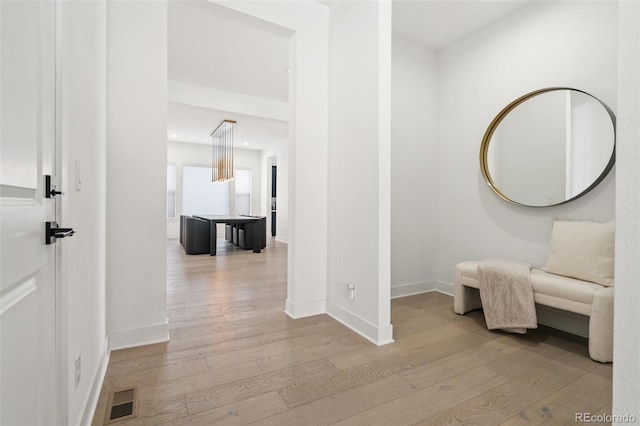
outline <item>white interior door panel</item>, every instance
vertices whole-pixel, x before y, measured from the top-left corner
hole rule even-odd
[[[0,425],[58,425],[56,340],[57,332],[56,314],[55,245],[45,245],[45,221],[55,221],[55,199],[44,198],[44,175],[54,172],[55,145],[55,2],[46,1],[0,1],[0,10],[0,260]]]

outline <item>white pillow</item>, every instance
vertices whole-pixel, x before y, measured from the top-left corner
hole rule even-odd
[[[550,273],[584,280],[607,286],[613,286],[614,276],[614,239],[615,229],[614,222],[600,223],[581,221],[556,220],[553,224],[550,250],[548,260],[543,270]]]

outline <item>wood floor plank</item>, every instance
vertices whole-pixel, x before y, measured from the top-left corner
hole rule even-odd
[[[321,315],[294,320],[283,314],[270,316],[267,321],[258,318],[240,322],[231,322],[227,321],[200,327],[193,327],[182,330],[177,330],[171,333],[171,339],[182,340],[192,338],[205,338],[208,336],[231,336],[227,339],[233,339],[237,337],[244,337],[253,336],[267,332],[299,327],[313,323],[332,320],[326,315]]]
[[[174,320],[170,321],[168,327],[170,334],[175,334],[178,330],[182,329],[186,329],[200,327],[213,326],[218,323],[227,321],[224,315],[211,315],[197,318],[186,319],[180,320]]]
[[[298,381],[303,381],[323,376],[335,371],[335,367],[326,360],[322,360],[268,373],[224,385],[186,394],[187,405],[190,414],[196,413],[259,395],[260,394],[278,390]]]
[[[607,377],[606,371],[612,372],[611,368],[611,364],[602,364],[598,362],[592,360],[588,357],[583,354],[579,354],[568,352],[554,359],[555,361],[560,362],[575,368],[579,369],[585,372],[590,372],[594,371],[602,373],[604,378],[608,379],[610,381],[612,377]],[[605,370],[601,371],[599,369],[600,366],[605,366]]]
[[[167,307],[166,305],[167,311],[170,311],[174,309],[182,308],[186,307],[185,303],[181,302],[178,302],[174,303],[167,303]]]
[[[498,363],[507,356],[521,349],[496,341],[490,341],[474,347],[451,355],[400,373],[399,375],[418,388],[422,388],[442,382],[450,378],[479,366],[495,361]]]
[[[300,319],[299,327],[261,327],[257,330],[253,328],[243,328],[227,333],[222,333],[186,340],[179,340],[166,343],[119,351],[116,361],[111,360],[109,369],[116,374],[167,365],[180,360],[204,357],[215,354],[229,352],[270,343],[287,340],[293,338],[344,329],[344,327],[334,321],[330,321],[327,316],[317,316]],[[273,329],[281,329],[278,331],[266,332]],[[127,358],[126,353],[132,354]],[[143,351],[136,350],[147,348]]]
[[[208,289],[203,292],[203,296],[198,297],[198,294],[192,294],[188,297],[184,297],[178,300],[183,300],[187,308],[197,308],[213,304],[222,305],[222,313],[228,313],[238,311],[248,311],[252,308],[264,307],[267,305],[274,307],[280,306],[284,311],[283,297],[286,297],[286,293],[282,291],[273,291],[272,287],[266,284],[264,288],[255,289],[253,288],[247,288],[241,291],[237,289],[233,291],[216,292]],[[232,308],[228,306],[230,301],[237,305]]]
[[[589,370],[590,373],[598,375],[603,378],[609,381],[612,381],[613,369],[613,364],[609,363],[605,364],[597,362],[594,362],[595,366],[593,369]]]
[[[486,368],[481,366],[471,369],[453,377],[387,403],[383,404],[338,423],[341,426],[383,426],[392,425],[397,426],[412,425],[445,410],[456,406],[509,380]]]
[[[374,360],[383,358],[435,343],[443,341],[467,332],[467,331],[453,325],[447,325],[443,327],[424,331],[412,335],[411,338],[400,338],[390,345],[385,345],[380,347],[372,346],[355,351],[351,351],[344,353],[330,355],[329,359],[337,368],[341,370],[368,363]]]
[[[504,422],[523,410],[582,376],[584,372],[554,361],[550,362],[534,370],[529,371],[462,404],[422,421],[419,425],[430,426],[474,423],[475,424],[498,425]]]
[[[122,361],[130,361],[136,358],[165,353],[167,352],[170,342],[164,342],[162,343],[154,344],[112,351],[110,355],[109,366],[110,366],[114,363]]]
[[[371,343],[357,335],[350,333],[337,335],[330,340],[326,341],[317,341],[303,348],[273,355],[269,354],[268,356],[257,360],[258,365],[266,372],[277,371],[277,370],[317,360],[331,356],[338,355],[344,352],[349,352],[362,350],[371,347]]]
[[[573,382],[523,410],[502,425],[506,426],[556,424],[574,424],[576,419],[575,413],[591,413],[597,410],[610,401],[612,389],[611,382],[596,375],[587,373]],[[592,390],[587,394],[583,393],[584,388]]]
[[[353,387],[360,386],[416,367],[463,350],[476,346],[485,341],[471,333],[467,333],[455,337],[445,342],[436,343],[430,346],[422,347],[351,368],[326,375],[305,380],[300,380],[288,386],[280,391],[280,395],[289,407],[294,407],[312,402],[318,399],[345,391]]]
[[[402,337],[411,335],[425,330],[434,329],[446,326],[450,324],[450,322],[440,316],[425,312],[420,312],[416,309],[413,309],[411,314],[404,316],[400,315],[392,316],[392,323],[395,321],[401,320],[403,324],[403,327],[394,331],[394,338],[401,339]]]
[[[170,323],[206,317],[215,316],[220,316],[224,314],[223,306],[218,303],[210,303],[198,305],[197,307],[188,307],[183,303],[184,307],[169,309],[167,311],[167,315]]]
[[[154,354],[150,353],[147,355],[130,358],[131,359],[121,358],[115,361],[111,360],[110,361],[107,371],[107,375],[123,375],[138,371],[170,364],[171,362],[167,360],[166,354],[161,353]],[[194,356],[193,358],[204,358],[202,357]]]
[[[124,389],[149,384],[157,384],[181,377],[208,372],[208,366],[204,358],[197,358],[177,362],[172,364],[147,369],[116,374],[107,370],[104,382],[107,389],[114,390]]]
[[[208,371],[181,377],[164,382],[161,387],[154,383],[139,387],[138,392],[140,401],[159,401],[172,398],[189,393],[234,382],[263,374],[262,370],[256,362],[253,361],[219,369],[213,369]]]
[[[286,315],[283,311],[282,307],[279,303],[278,306],[266,307],[261,307],[258,309],[236,312],[229,312],[224,314],[225,319],[230,322],[237,322],[245,320],[250,319],[260,318],[264,320],[265,318],[273,315],[275,317],[282,315]]]
[[[358,387],[350,389],[339,395],[334,395],[283,412],[255,423],[257,425],[270,425],[274,426],[287,425],[303,425],[312,423],[316,425],[330,425],[368,409],[396,399],[414,391],[412,386],[397,376],[392,376]]]
[[[548,358],[526,350],[518,345],[512,346],[521,350],[511,353],[494,361],[488,362],[487,367],[504,377],[510,378],[514,378],[532,370],[548,365],[550,360]]]
[[[233,351],[212,355],[206,358],[207,364],[213,368],[218,368],[226,366],[230,366],[238,363],[266,358],[276,355],[285,355],[295,351],[302,350],[317,345],[327,344],[345,334],[353,332],[342,328],[335,331],[292,338],[285,341],[280,341]]]
[[[222,332],[213,332],[197,333],[187,338],[175,340],[169,343],[172,350],[182,350],[205,345],[214,345],[218,348],[229,344],[228,350],[235,350],[238,340],[248,341],[243,343],[245,347],[265,344],[267,342],[273,342],[315,333],[324,332],[335,328],[334,322],[326,314],[296,320],[274,321],[233,328]],[[255,344],[247,344],[251,341],[255,341]]]
[[[177,419],[167,423],[162,423],[162,426],[189,426],[232,425],[245,425],[287,410],[288,409],[286,405],[279,396],[277,392],[273,391],[247,399],[202,412]]]

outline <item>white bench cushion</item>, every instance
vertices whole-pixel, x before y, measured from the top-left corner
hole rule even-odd
[[[588,316],[590,315],[595,293],[604,287],[602,285],[558,275],[548,273],[536,268],[532,268],[531,273],[531,282],[534,293],[535,302],[544,305]],[[467,261],[459,264],[458,266],[461,273],[461,284],[468,287],[479,288],[477,273],[479,261]]]

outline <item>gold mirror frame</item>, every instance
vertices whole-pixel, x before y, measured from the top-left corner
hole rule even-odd
[[[551,87],[534,91],[526,94],[518,98],[506,106],[492,121],[484,134],[480,148],[480,167],[482,175],[486,183],[492,191],[502,199],[512,204],[528,207],[550,207],[565,204],[581,197],[597,186],[607,175],[612,168],[615,162],[616,134],[616,118],[614,113],[604,102],[592,95],[582,90],[566,87]],[[558,203],[547,205],[530,205],[521,203],[511,199],[504,194],[497,186],[491,176],[487,158],[490,142],[494,133],[499,125],[508,114],[518,106],[528,100],[539,95],[550,92],[561,90],[568,90],[582,93],[598,101],[605,109],[609,115],[612,121],[613,131],[613,147],[611,156],[606,166],[596,180],[582,192],[571,198]]]

